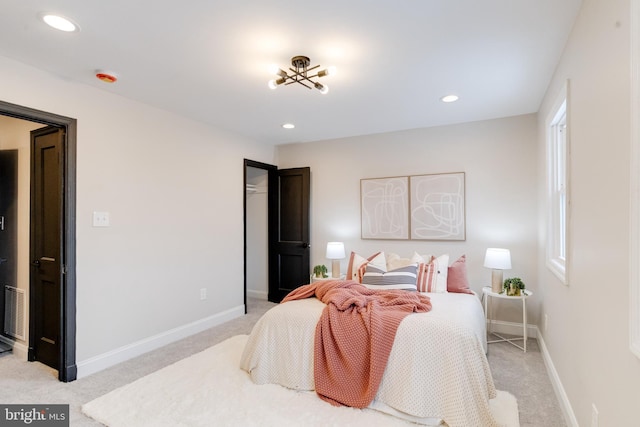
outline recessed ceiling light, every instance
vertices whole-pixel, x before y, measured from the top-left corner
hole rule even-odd
[[[295,127],[295,125],[291,123],[286,123],[281,126],[285,129],[294,129]]]
[[[442,102],[449,103],[457,101],[460,98],[456,95],[445,95],[447,96],[443,96],[441,99]]]
[[[79,31],[79,26],[67,18],[63,17],[59,15],[49,14],[42,14],[41,17],[44,22],[50,26],[61,31],[68,32],[75,32]]]

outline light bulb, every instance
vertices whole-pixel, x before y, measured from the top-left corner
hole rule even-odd
[[[280,68],[275,64],[270,64],[268,67],[268,72],[273,75],[277,75]]]
[[[319,90],[322,95],[327,94],[329,90],[329,87],[318,82],[316,82],[314,86]]]
[[[269,80],[268,85],[269,88],[273,90],[275,90],[277,87],[278,86],[275,80]]]
[[[335,75],[336,73],[336,67],[332,66],[320,71],[317,73],[318,77],[322,77],[326,76]]]

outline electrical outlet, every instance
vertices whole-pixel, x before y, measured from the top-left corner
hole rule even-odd
[[[205,288],[201,288],[200,291],[200,300],[206,300],[207,296],[207,289]]]
[[[598,423],[599,423],[598,419],[599,413],[594,403],[592,403],[592,408],[591,423],[591,427],[598,427]]]
[[[93,212],[93,227],[109,227],[110,223],[110,219],[109,212]]]

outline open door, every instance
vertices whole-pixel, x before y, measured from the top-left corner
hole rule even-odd
[[[283,169],[275,170],[269,178],[269,192],[270,196],[269,211],[269,269],[270,273],[268,299],[273,302],[279,302],[292,290],[302,285],[309,283],[310,273],[310,245],[309,218],[310,196],[310,168]]]
[[[62,358],[61,336],[63,328],[62,308],[63,304],[63,280],[64,269],[63,236],[63,197],[64,129],[49,126],[31,132],[31,238],[30,311],[29,361],[39,361],[59,371]]]

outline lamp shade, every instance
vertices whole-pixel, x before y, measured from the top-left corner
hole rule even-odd
[[[511,269],[511,258],[509,249],[495,248],[487,248],[484,261],[484,267],[495,269],[503,270],[507,269]]]
[[[341,259],[345,258],[345,250],[343,242],[327,242],[326,257],[328,259]]]

